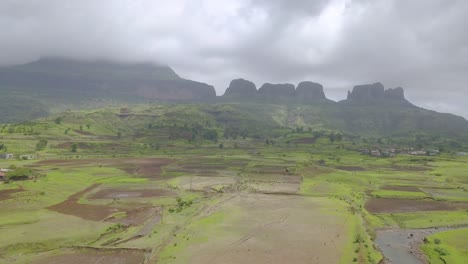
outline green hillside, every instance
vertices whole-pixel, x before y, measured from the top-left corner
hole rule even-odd
[[[111,145],[120,142],[118,148],[125,145],[124,149],[141,150],[171,145],[194,145],[215,144],[223,140],[251,139],[269,143],[289,145],[304,142],[313,142],[321,138],[325,140],[346,139],[357,144],[379,145],[391,147],[395,145],[431,149],[447,149],[460,150],[468,148],[467,131],[466,126],[462,121],[455,134],[448,130],[444,122],[452,122],[456,124],[457,119],[449,121],[438,114],[432,117],[433,112],[420,109],[413,114],[405,114],[400,122],[389,125],[391,115],[375,112],[363,112],[356,116],[343,119],[343,115],[351,115],[346,107],[332,109],[341,109],[342,113],[322,106],[308,106],[302,105],[288,106],[269,104],[144,104],[125,107],[108,107],[96,110],[63,112],[50,117],[14,125],[3,125],[0,131],[6,139],[15,139],[17,134],[34,142],[44,138],[52,142],[62,142],[57,151],[64,150],[69,151],[72,143],[84,142],[78,147],[94,152],[100,152],[103,142],[107,142]],[[24,152],[35,152],[35,143],[30,145]],[[422,115],[427,115],[431,122],[418,121]],[[17,146],[24,146],[19,141]],[[95,140],[97,145],[92,145]],[[435,127],[439,124],[440,128]]]

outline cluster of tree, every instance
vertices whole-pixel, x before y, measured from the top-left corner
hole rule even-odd
[[[26,168],[22,167],[23,168],[9,167],[13,170],[7,172],[6,175],[6,182],[12,181],[25,180],[29,178],[30,177],[34,176],[34,172],[30,168]]]
[[[245,128],[241,128],[240,126],[232,125],[226,125],[224,129],[224,131],[223,135],[225,139],[237,139],[239,136],[243,138],[244,139],[246,139],[248,135],[248,130]]]
[[[33,126],[34,125],[25,123],[23,124],[3,125],[0,130],[0,133],[6,133],[10,134],[17,133],[21,133],[25,135],[39,135],[39,133],[35,131]]]
[[[169,129],[169,139],[185,139],[191,143],[195,142],[201,139],[210,141],[217,142],[219,137],[218,132],[216,128],[210,127],[209,123],[203,125],[199,123],[194,123],[190,125],[186,124],[179,126],[175,123]]]
[[[274,140],[267,138],[265,141],[265,145],[268,146],[270,146],[268,145],[274,146],[276,142]]]
[[[191,206],[193,203],[194,202],[190,200],[186,201],[182,200],[183,199],[179,197],[175,200],[177,201],[177,206],[174,208],[170,208],[168,211],[171,213],[178,213],[182,211],[184,209]]]
[[[336,141],[338,142],[342,141],[343,137],[344,136],[340,133],[331,132],[328,136],[330,142],[333,143]]]
[[[44,150],[48,143],[48,140],[46,139],[40,139],[38,143],[36,145],[36,151],[39,151]]]
[[[62,123],[63,119],[64,118],[60,116],[54,119],[54,123],[59,125],[60,124]]]

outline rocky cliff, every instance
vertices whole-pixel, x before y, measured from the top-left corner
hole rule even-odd
[[[352,91],[348,93],[347,99],[341,102],[360,104],[372,104],[393,103],[410,104],[405,98],[403,88],[400,87],[387,89],[385,90],[384,86],[380,83],[370,84],[360,85],[354,86]]]
[[[287,84],[277,84],[265,83],[259,88],[258,93],[261,97],[271,99],[291,98],[295,96],[295,88],[293,84],[285,83]]]
[[[244,100],[253,100],[260,101],[265,100],[269,101],[298,102],[306,103],[313,102],[333,102],[326,98],[323,88],[321,84],[308,81],[300,82],[296,89],[294,85],[289,83],[279,84],[265,83],[257,90],[255,85],[253,82],[243,79],[233,79],[223,95],[224,98],[241,98]]]
[[[321,101],[328,100],[326,97],[321,84],[308,81],[304,81],[304,82],[299,83],[296,89],[296,97],[297,97],[302,101],[308,102]]]
[[[229,86],[226,90],[224,94],[224,96],[240,97],[248,97],[255,96],[257,93],[257,89],[254,83],[250,81],[241,78],[239,79],[235,79],[231,81]]]

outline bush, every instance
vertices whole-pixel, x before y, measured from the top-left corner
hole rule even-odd
[[[438,238],[435,238],[434,241],[435,244],[440,244],[441,242],[442,241]]]
[[[445,256],[449,255],[449,252],[444,248],[440,247],[436,247],[435,250],[435,251],[439,253],[440,256]]]

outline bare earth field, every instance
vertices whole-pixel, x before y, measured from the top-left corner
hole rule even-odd
[[[78,203],[78,201],[83,195],[99,186],[99,184],[94,184],[83,190],[72,195],[66,200],[58,204],[48,207],[49,210],[55,211],[59,213],[71,215],[79,217],[83,219],[88,220],[98,221],[103,220],[108,216],[113,213],[118,211],[118,209],[113,208],[106,206],[97,205],[83,204]]]
[[[5,190],[0,190],[0,201],[12,198],[12,194],[24,191],[25,190],[19,189],[9,189]]]
[[[119,250],[76,250],[68,252],[67,253],[55,256],[45,257],[42,259],[34,262],[34,264],[61,264],[65,263],[70,264],[139,264],[143,263],[145,259],[145,255],[143,251],[139,250],[125,250],[121,249]]]
[[[142,177],[146,177],[152,179],[159,179],[161,175],[162,167],[169,164],[173,162],[173,159],[163,158],[118,158],[114,159],[81,159],[59,160],[58,159],[52,160],[44,160],[37,163],[37,165],[47,165],[68,166],[72,167],[77,166],[99,166],[116,167],[130,174],[134,174]]]
[[[89,199],[107,199],[128,198],[156,197],[175,196],[177,194],[169,190],[157,189],[137,189],[109,188],[105,188],[107,189],[102,189],[92,194],[87,197]]]
[[[190,237],[190,241],[173,241],[182,244],[180,249],[175,249],[176,259],[171,258],[169,250],[162,253],[159,263],[187,263],[198,264],[223,263],[227,264],[244,263],[339,263],[345,245],[349,239],[346,222],[348,218],[344,204],[336,200],[324,198],[315,198],[292,195],[280,195],[250,194],[249,193],[226,195],[221,203],[207,209],[205,215],[188,226],[185,232],[177,236]],[[209,226],[204,227],[208,221]]]
[[[366,202],[365,208],[372,213],[390,213],[405,212],[428,211],[447,211],[467,208],[468,206],[466,203],[450,203],[441,201],[429,200],[402,199],[395,198],[372,198]]]

